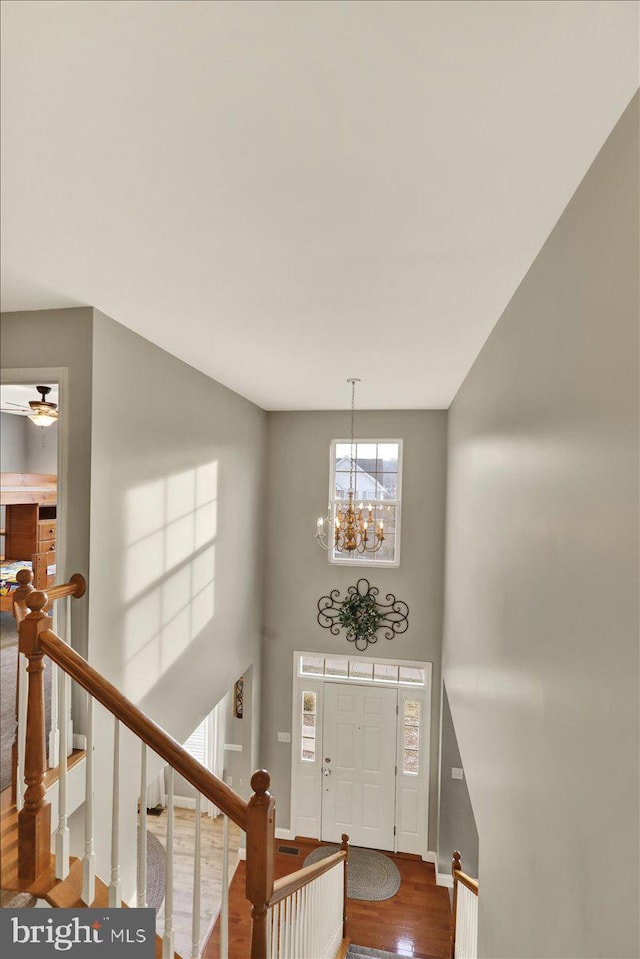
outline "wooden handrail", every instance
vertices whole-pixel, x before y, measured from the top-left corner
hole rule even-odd
[[[18,624],[24,619],[28,612],[26,604],[27,596],[34,591],[33,584],[33,571],[26,568],[17,571],[16,578],[18,586],[13,595],[13,606],[14,616]],[[47,591],[48,605],[61,598],[68,596],[79,598],[86,593],[86,581],[83,575],[75,572],[70,578],[69,583],[53,586]]]
[[[460,870],[455,870],[453,874],[454,879],[466,886],[469,890],[477,896],[478,895],[479,885],[477,880],[470,877]]]
[[[50,603],[66,596],[72,596],[76,598],[82,597],[86,591],[86,582],[82,574],[76,573],[71,576],[68,583],[53,586],[47,589],[47,596]]]
[[[244,800],[187,752],[176,740],[147,716],[48,627],[38,633],[39,648],[91,695],[188,781],[207,799],[215,804],[242,829],[246,831],[247,817],[247,804]],[[47,593],[34,591],[27,596],[27,603],[32,612],[24,621],[38,618],[49,603]]]
[[[299,890],[306,885],[347,859],[347,852],[341,850],[328,857],[274,881],[273,892],[268,902],[270,908]]]

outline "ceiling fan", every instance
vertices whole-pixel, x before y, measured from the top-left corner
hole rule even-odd
[[[14,407],[16,412],[24,412],[34,424],[42,427],[46,427],[50,426],[58,420],[58,413],[57,404],[51,402],[46,400],[47,395],[51,392],[51,387],[39,385],[35,388],[40,395],[40,399],[29,401],[28,406],[17,404],[6,400],[4,405]]]

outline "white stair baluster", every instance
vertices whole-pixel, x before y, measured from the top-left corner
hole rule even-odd
[[[286,925],[285,926],[285,945],[284,954],[287,959],[291,959],[292,953],[291,937],[292,927],[292,897],[287,897],[284,902],[285,902]]]
[[[51,694],[50,715],[50,729],[48,737],[48,764],[49,768],[57,768],[59,760],[59,727],[58,704],[58,666],[54,661],[46,659],[46,666],[50,671]],[[53,624],[53,631],[60,636],[59,617],[59,604],[55,604],[52,612]]]
[[[66,673],[61,668],[58,672],[58,698],[60,737],[60,754],[58,788],[58,827],[55,834],[55,876],[59,879],[65,879],[69,873],[69,857],[70,835],[68,825],[67,805],[68,791],[67,759],[68,755],[67,744],[68,727],[67,722],[69,686]]]
[[[271,940],[272,918],[273,910],[267,907],[266,918],[266,959],[272,959],[271,954]]]
[[[138,871],[137,894],[137,908],[144,908],[147,904],[146,898],[147,894],[147,751],[146,743],[141,742],[141,778],[138,837]]]
[[[122,902],[119,857],[119,770],[120,764],[119,760],[120,746],[120,724],[118,719],[114,716],[113,780],[112,797],[111,855],[111,882],[109,888],[109,908],[120,907]]]
[[[16,801],[17,811],[21,810],[24,802],[23,798],[26,787],[24,780],[26,741],[28,686],[27,659],[23,653],[18,653],[18,727],[17,732],[18,754],[17,782],[16,787]]]
[[[86,777],[85,800],[85,854],[83,858],[82,875],[82,892],[81,897],[84,904],[89,907],[95,898],[95,862],[94,839],[94,787],[93,718],[94,705],[92,696],[87,693],[86,726]]]
[[[200,924],[201,902],[201,795],[198,791],[196,795],[195,815],[194,860],[193,895],[192,918],[192,942],[191,959],[200,959]]]
[[[301,895],[300,891],[297,891],[294,896],[294,916],[293,939],[292,947],[294,957],[300,957],[300,934],[301,918],[300,914],[301,902]]]
[[[173,854],[174,832],[174,768],[169,767],[167,840],[166,857],[165,914],[164,933],[162,943],[162,959],[173,959],[174,953],[173,908]]]
[[[59,761],[59,723],[58,700],[58,686],[59,682],[58,677],[59,669],[56,663],[51,660],[47,660],[46,666],[50,669],[51,685],[51,694],[50,729],[48,739],[48,764],[49,768],[57,768]]]
[[[229,901],[228,897],[229,875],[228,869],[229,851],[229,821],[227,816],[223,814],[223,847],[222,870],[221,906],[220,919],[220,959],[228,959],[228,917]]]
[[[277,954],[280,959],[284,958],[285,936],[285,925],[286,917],[285,904],[286,900],[284,900],[279,903],[279,920],[278,943],[278,950]]]
[[[270,951],[271,959],[277,959],[278,955],[278,932],[279,904],[277,904],[270,910],[271,916],[271,936]]]
[[[70,678],[65,672],[66,698],[66,717],[67,735],[66,742],[67,756],[71,755],[73,748],[73,724],[71,712]],[[66,596],[65,621],[65,640],[67,645],[71,646],[71,635],[72,637],[71,624],[72,596]]]

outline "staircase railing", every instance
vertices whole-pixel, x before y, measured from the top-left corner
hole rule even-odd
[[[478,929],[478,881],[468,876],[462,869],[461,854],[456,849],[453,853],[452,864],[453,886],[451,947],[451,959],[477,959]]]
[[[266,770],[255,771],[250,782],[254,792],[248,803],[186,751],[177,741],[145,714],[53,631],[51,618],[46,613],[51,598],[44,592],[28,589],[26,581],[15,595],[20,651],[27,659],[28,689],[24,778],[26,785],[23,805],[18,814],[18,876],[33,881],[50,864],[51,806],[45,795],[44,655],[59,667],[61,697],[68,696],[67,676],[87,692],[87,763],[82,902],[92,904],[95,886],[95,857],[93,851],[93,701],[99,702],[113,717],[113,800],[112,805],[110,906],[121,906],[119,851],[119,754],[121,724],[141,740],[141,784],[146,782],[146,748],[150,748],[169,765],[169,788],[165,912],[162,956],[174,957],[173,899],[173,817],[172,784],[175,771],[182,776],[203,796],[246,832],[246,896],[252,906],[251,959],[305,959],[332,959],[346,932],[346,875],[349,839],[345,834],[340,852],[282,879],[275,881],[275,801],[269,792],[270,776]],[[66,820],[66,752],[60,748],[59,826],[56,835],[56,877],[64,879],[69,873],[69,847]],[[195,849],[193,959],[199,959],[200,947],[198,884],[199,850]],[[146,869],[139,849],[138,892],[137,903],[146,902]],[[145,795],[140,796],[140,826],[144,825]],[[55,587],[50,594],[71,595],[64,587]],[[139,828],[139,841],[146,842],[145,833]],[[224,943],[220,959],[226,959]]]

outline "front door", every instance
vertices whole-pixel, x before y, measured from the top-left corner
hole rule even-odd
[[[322,772],[322,841],[340,842],[342,833],[348,833],[352,845],[393,851],[394,843],[396,777],[396,729],[397,689],[324,683],[324,710]]]

